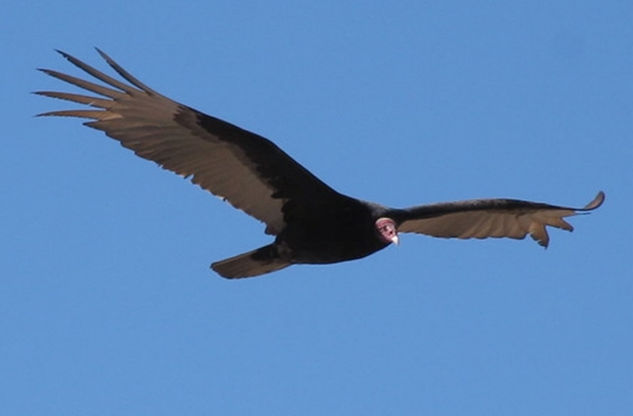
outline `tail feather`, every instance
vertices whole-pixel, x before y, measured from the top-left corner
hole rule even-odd
[[[270,244],[248,252],[216,262],[211,264],[211,268],[223,277],[231,279],[238,278],[252,277],[278,270],[289,266],[291,263],[280,258],[274,245]]]

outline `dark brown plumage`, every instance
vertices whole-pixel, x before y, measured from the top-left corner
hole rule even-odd
[[[185,177],[266,224],[266,233],[276,236],[273,243],[255,250],[214,263],[210,266],[223,277],[232,278],[255,276],[300,263],[332,263],[364,257],[398,241],[397,232],[413,232],[439,237],[473,238],[504,237],[520,239],[529,234],[542,246],[548,246],[547,225],[571,231],[572,227],[563,218],[581,211],[590,211],[600,206],[605,199],[601,191],[585,208],[571,208],[519,200],[499,199],[485,199],[425,205],[404,209],[394,209],[348,197],[337,192],[321,181],[270,141],[260,136],[171,100],[146,86],[128,73],[99,49],[99,54],[128,84],[115,79],[65,53],[59,52],[73,64],[107,85],[103,86],[55,71],[42,69],[47,74],[98,95],[93,96],[40,90],[37,94],[71,101],[89,106],[94,109],[52,111],[39,115],[89,118],[85,125],[101,130],[141,157],[156,162],[162,167]]]

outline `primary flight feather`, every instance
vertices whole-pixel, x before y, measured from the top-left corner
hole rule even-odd
[[[98,96],[39,90],[37,94],[87,105],[93,109],[51,111],[39,115],[89,118],[85,125],[101,130],[136,154],[184,177],[266,224],[266,233],[275,236],[274,243],[212,264],[212,269],[227,279],[255,276],[281,269],[293,264],[324,264],[362,258],[398,241],[398,232],[412,232],[438,237],[472,238],[503,237],[522,239],[528,234],[545,248],[549,241],[546,225],[572,231],[564,217],[598,208],[604,202],[604,192],[599,192],[595,198],[582,209],[511,199],[483,199],[424,205],[403,209],[396,209],[356,199],[339,193],[317,178],[268,139],[174,101],[151,89],[131,75],[104,53],[97,49],[100,55],[127,83],[111,77],[64,52],[59,52],[73,64],[106,85],[101,85],[48,69],[40,69],[51,76],[67,82]]]

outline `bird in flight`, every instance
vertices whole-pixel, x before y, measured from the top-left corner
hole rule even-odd
[[[65,59],[103,83],[99,84],[49,69],[39,69],[47,74],[96,95],[46,91],[37,91],[39,95],[66,100],[92,107],[76,110],[51,111],[38,115],[87,118],[85,125],[100,130],[142,158],[153,161],[162,167],[184,177],[265,224],[265,233],[276,237],[272,243],[248,252],[213,263],[210,267],[224,278],[244,278],[272,272],[294,264],[327,264],[362,258],[399,241],[398,233],[416,233],[445,238],[502,238],[522,239],[528,234],[542,246],[547,247],[549,240],[546,225],[570,231],[574,228],[564,218],[578,213],[594,210],[603,203],[605,196],[602,191],[582,209],[513,199],[480,199],[422,205],[402,209],[392,208],[343,195],[324,183],[268,139],[165,97],[139,81],[98,48],[98,53],[125,82],[112,77],[63,52],[58,51]]]

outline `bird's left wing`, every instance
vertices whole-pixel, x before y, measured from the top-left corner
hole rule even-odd
[[[490,237],[497,238],[505,237],[517,239],[522,239],[528,234],[542,246],[547,247],[550,240],[545,226],[550,226],[572,231],[573,227],[565,221],[564,217],[596,209],[603,203],[605,196],[603,192],[599,192],[595,198],[583,208],[576,208],[557,206],[542,203],[509,199],[481,199],[424,205],[398,211],[393,217],[399,224],[398,231],[424,234],[436,237],[453,238],[477,238],[481,239]]]
[[[107,85],[101,85],[55,71],[42,69],[47,74],[98,95],[94,96],[50,91],[38,91],[40,95],[67,100],[93,107],[92,109],[54,111],[40,114],[46,116],[65,116],[92,119],[84,125],[101,130],[141,157],[156,162],[162,167],[185,177],[191,177],[192,182],[229,202],[234,206],[267,224],[266,233],[277,234],[284,228],[284,205],[291,201],[294,207],[310,206],[314,200],[343,197],[312,174],[269,140],[231,124],[178,103],[158,93],[136,79],[104,53],[97,50],[107,62],[127,83],[117,80],[65,53],[59,52],[74,65]]]

